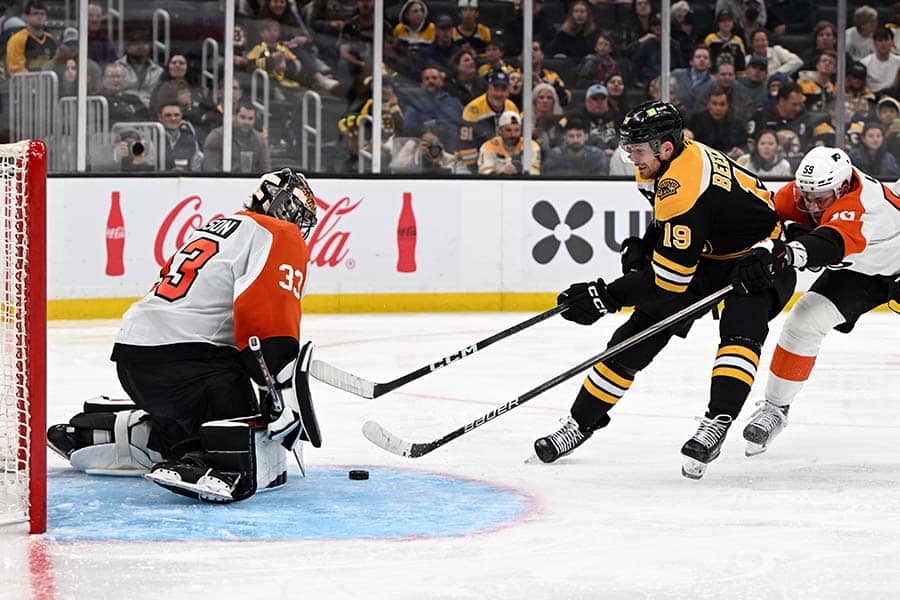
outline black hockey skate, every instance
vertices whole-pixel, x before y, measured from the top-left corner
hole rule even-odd
[[[779,406],[767,401],[762,401],[758,409],[751,417],[750,421],[743,430],[743,437],[748,442],[744,454],[749,457],[757,455],[766,451],[771,443],[787,425],[787,416],[790,406]]]
[[[564,456],[569,454],[591,437],[594,431],[608,424],[610,419],[604,414],[599,424],[586,431],[581,429],[578,423],[570,416],[562,420],[562,427],[550,435],[537,439],[534,443],[534,450],[539,460],[545,463],[551,463]]]
[[[144,477],[174,493],[205,502],[214,503],[226,503],[235,501],[234,493],[240,479],[240,474],[220,471],[206,467],[201,462],[189,459],[178,461],[167,461],[156,464]]]
[[[74,451],[86,446],[90,445],[90,442],[80,438],[74,427],[64,424],[59,424],[48,427],[47,436],[47,444],[50,449],[60,456],[68,460]]]
[[[697,480],[703,477],[709,463],[716,459],[719,455],[727,433],[733,421],[731,416],[722,414],[711,419],[706,417],[700,418],[700,426],[692,438],[685,443],[680,452],[684,455],[682,470],[683,476]]]

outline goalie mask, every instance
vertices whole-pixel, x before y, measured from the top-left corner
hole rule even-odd
[[[287,167],[279,171],[264,174],[259,180],[256,191],[252,195],[249,208],[253,210],[297,225],[304,239],[308,239],[310,233],[317,223],[315,197],[305,177],[300,173],[296,173]]]

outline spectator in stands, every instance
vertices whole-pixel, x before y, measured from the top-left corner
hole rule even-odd
[[[804,34],[814,29],[816,14],[816,9],[811,0],[768,0],[766,7],[767,11],[767,22],[766,26],[774,35],[793,34]]]
[[[97,3],[92,2],[88,4],[87,13],[88,47],[88,54],[89,58],[101,66],[114,61],[118,58],[111,41],[108,36],[107,28],[103,22],[103,9],[101,5]]]
[[[613,116],[616,122],[620,124],[626,114],[631,107],[628,103],[625,92],[625,84],[623,76],[619,74],[614,74],[609,77],[605,83],[608,93],[608,97],[609,109]]]
[[[590,144],[603,150],[607,155],[611,155],[619,144],[618,129],[620,125],[619,115],[614,113],[609,109],[607,88],[601,84],[594,84],[587,89],[585,96],[584,107],[571,113],[566,120],[583,122],[587,129]]]
[[[620,71],[617,61],[612,56],[614,47],[612,37],[608,34],[600,32],[597,36],[594,47],[594,52],[586,57],[581,67],[578,71],[576,88],[586,88],[593,84],[605,81],[613,74]]]
[[[516,70],[509,73],[510,82],[509,87],[509,99],[517,106],[523,106],[523,87],[524,89],[523,72]]]
[[[181,107],[176,103],[161,105],[159,113],[159,121],[165,129],[166,155],[165,171],[198,171],[202,163],[202,155],[192,126],[187,122],[183,120]]]
[[[717,0],[714,11],[717,16],[723,11],[727,10],[735,21],[735,27],[747,32],[766,27],[767,18],[767,8],[765,3],[761,0]]]
[[[463,108],[462,119],[463,123],[461,128],[459,156],[467,165],[471,169],[475,167],[478,159],[478,152],[481,145],[496,135],[499,117],[504,113],[513,113],[518,114],[519,110],[515,104],[508,99],[509,89],[509,75],[503,71],[496,71],[489,74],[487,91],[474,99]]]
[[[497,123],[497,135],[484,142],[480,147],[478,154],[478,173],[496,175],[521,175],[529,173],[529,166],[523,164],[524,156],[525,141],[522,135],[522,120],[518,112],[512,111],[505,111],[499,117]],[[541,171],[541,150],[536,141],[529,140],[533,156],[530,166],[530,174],[539,175]]]
[[[143,102],[136,94],[124,92],[125,74],[122,65],[118,62],[106,64],[101,82],[100,93],[107,100],[109,123],[146,121],[150,119],[150,114]]]
[[[265,0],[258,14],[258,20],[271,19],[278,22],[280,30],[279,41],[292,51],[301,62],[302,69],[311,78],[315,88],[328,93],[334,93],[339,83],[330,77],[331,67],[323,61],[318,58],[318,49],[314,41],[313,36],[299,12],[293,9],[286,0]]]
[[[244,73],[248,74],[256,68],[246,56],[250,48],[248,41],[249,37],[244,25],[236,24],[233,31],[233,66],[235,72]]]
[[[425,129],[425,124],[429,123],[450,151],[455,151],[459,145],[459,137],[462,120],[463,106],[458,99],[445,91],[443,74],[435,67],[425,67],[420,74],[420,89],[408,95],[405,111],[404,127],[405,135],[419,137]]]
[[[195,129],[198,143],[202,145],[209,130],[200,129],[204,114],[207,108],[202,101],[201,90],[193,87],[184,80],[175,79],[164,83],[160,90],[157,106],[167,103],[177,103],[181,107],[184,120],[190,123]]]
[[[491,32],[488,27],[478,22],[478,0],[458,0],[458,13],[459,21],[453,32],[453,40],[456,45],[473,51],[477,57],[481,57],[491,39]]]
[[[789,162],[785,159],[779,146],[776,132],[770,129],[761,129],[754,138],[753,149],[751,153],[740,156],[737,160],[738,164],[748,169],[760,177],[792,177],[794,173]]]
[[[803,54],[803,69],[808,70],[814,70],[816,61],[822,52],[829,51],[837,52],[837,35],[835,26],[831,23],[827,21],[819,21],[816,25],[813,35],[813,44]]]
[[[556,26],[544,10],[544,0],[532,0],[532,39],[540,41],[545,46],[551,42],[556,34]],[[513,0],[515,11],[515,16],[510,26],[506,28],[504,33],[507,39],[506,49],[516,53],[523,47],[522,36],[524,29],[521,0]]]
[[[895,85],[900,67],[900,55],[893,54],[893,32],[885,27],[875,31],[873,35],[875,49],[873,53],[863,57],[860,61],[867,69],[867,84],[870,89],[877,94]]]
[[[692,56],[692,52],[696,45],[702,41],[702,36],[696,31],[694,21],[694,14],[687,0],[680,0],[671,5],[671,13],[672,17],[671,30],[671,34],[673,39],[678,42],[681,55],[679,60],[679,64],[686,65],[690,63]]]
[[[63,32],[61,41],[56,55],[53,60],[44,66],[42,70],[53,70],[58,76],[60,96],[72,96],[77,95],[78,42],[79,38],[78,30],[72,27],[67,27]],[[88,58],[87,63],[87,94],[94,94],[99,87],[102,76],[102,70],[96,62]],[[70,69],[73,65],[75,69],[75,74],[73,79]]]
[[[477,71],[479,76],[486,77],[492,70],[503,70],[510,74],[516,68],[504,60],[504,48],[502,40],[494,37],[487,45],[484,54],[483,63],[479,66]]]
[[[583,176],[587,174],[594,175],[609,175],[609,158],[603,150],[589,143],[589,136],[586,124],[578,120],[571,120],[566,122],[564,129],[564,142],[550,150],[543,168],[543,173],[549,175]]]
[[[697,92],[712,80],[710,69],[711,64],[709,48],[703,45],[699,45],[694,48],[689,67],[672,71],[672,77],[677,82],[678,100],[688,113],[693,112],[697,98]]]
[[[565,134],[563,128],[565,124],[564,114],[556,91],[553,86],[546,83],[539,83],[532,89],[533,115],[532,139],[536,140],[542,149],[542,156],[548,156],[550,149],[562,143]]]
[[[853,114],[861,114],[863,121],[868,120],[875,107],[876,101],[876,95],[866,86],[867,74],[867,67],[861,63],[857,62],[850,65],[847,72],[845,94],[845,100],[850,113]]]
[[[163,74],[163,69],[149,58],[150,46],[146,31],[142,29],[135,29],[129,33],[126,48],[125,55],[116,61],[123,69],[125,79],[124,84],[124,91],[137,95],[149,110],[151,93],[158,83]]]
[[[712,89],[718,89],[724,92],[728,98],[728,119],[740,122],[746,122],[756,111],[754,103],[750,96],[736,86],[735,68],[727,55],[722,55],[717,63],[714,77],[711,83],[698,91],[698,102],[708,108],[708,96]],[[695,132],[699,137],[699,133]]]
[[[478,76],[477,69],[477,62],[474,54],[471,50],[459,49],[451,60],[450,78],[445,85],[445,89],[465,106],[476,98],[484,94],[487,89],[486,78]]]
[[[55,38],[46,30],[47,20],[47,8],[43,2],[30,1],[25,4],[23,11],[23,16],[26,26],[12,35],[6,43],[6,70],[7,76],[23,73],[39,71],[46,65],[50,63],[57,54],[58,44]]]
[[[746,149],[746,132],[742,122],[729,115],[729,105],[728,96],[725,90],[716,85],[708,94],[705,109],[692,115],[687,122],[687,127],[692,130],[698,140],[735,158],[745,153]]]
[[[767,32],[761,29],[753,32],[750,36],[751,55],[747,58],[758,57],[763,58],[767,63],[767,72],[771,74],[778,72],[791,76],[799,70],[804,63],[800,57],[779,45],[770,46]]]
[[[654,13],[654,8],[650,0],[632,0],[632,9],[628,19],[617,28],[620,35],[620,45],[626,55],[634,55],[641,44],[653,36],[651,29],[651,20]]]
[[[357,9],[356,0],[313,0],[310,4],[310,16],[309,21],[312,27],[316,44],[319,50],[318,55],[333,69],[337,66],[339,58],[339,45],[340,35],[344,28],[351,20]]]
[[[549,69],[544,66],[544,52],[540,42],[534,41],[532,44],[532,75],[533,79],[532,86],[542,83],[547,83],[554,87],[560,102],[561,106],[567,106],[571,98],[571,93],[566,87],[564,80],[556,71]]]
[[[450,68],[450,63],[458,47],[453,43],[453,34],[454,20],[448,15],[444,14],[436,16],[435,23],[435,34],[433,42],[420,49],[417,54],[417,60],[420,69],[430,66],[438,67],[442,72],[448,72]]]
[[[193,78],[194,74],[189,72],[189,65],[186,53],[177,52],[171,53],[166,69],[161,76],[156,86],[151,93],[151,97],[150,107],[152,112],[158,112],[159,106],[159,98],[161,90],[165,89],[168,96],[167,100],[171,100],[177,92],[175,85],[176,82],[186,84],[190,89],[195,87]],[[198,99],[200,95],[198,88],[197,93]]]
[[[208,132],[223,124],[224,102],[226,88],[224,80],[220,79],[216,90],[217,96],[213,102],[209,97],[204,103],[206,109],[200,119],[200,125],[197,131]],[[237,106],[243,99],[243,90],[239,79],[235,77],[232,83],[232,97],[233,106]],[[268,135],[268,132],[263,132],[264,135]]]
[[[447,175],[470,174],[470,171],[462,161],[449,151],[435,129],[430,125],[423,128],[419,137],[406,141],[396,154],[392,158],[390,165],[391,173],[419,173],[427,175]]]
[[[815,111],[824,111],[828,103],[834,99],[836,90],[832,80],[837,68],[837,54],[827,51],[822,53],[816,63],[816,71],[800,71],[797,82],[801,91],[806,97],[805,103],[808,110]]]
[[[845,36],[847,53],[852,60],[859,61],[875,51],[875,46],[873,36],[878,24],[878,14],[875,9],[867,5],[863,5],[855,10],[853,14],[853,27],[847,29]]]
[[[300,83],[302,66],[298,58],[292,51],[279,41],[280,33],[280,26],[277,21],[266,19],[259,22],[259,34],[262,41],[248,52],[247,58],[254,67],[266,71],[272,84],[270,91],[275,102],[293,105],[299,100]]]
[[[769,98],[766,106],[770,106],[776,103],[778,99],[778,94],[780,90],[781,86],[792,80],[786,75],[782,73],[776,73],[769,76],[766,84]]]
[[[704,43],[710,50],[711,59],[715,64],[721,54],[726,53],[731,55],[732,61],[738,71],[743,71],[745,67],[746,48],[742,39],[735,31],[735,19],[733,14],[727,10],[723,10],[716,15],[716,30],[705,37]]]
[[[235,104],[232,132],[231,173],[256,173],[267,172],[271,170],[271,164],[268,147],[264,136],[255,129],[256,119],[256,109],[246,100]],[[206,138],[203,147],[202,170],[209,172],[221,172],[223,164],[224,127],[220,126],[212,130]]]
[[[597,28],[592,18],[590,8],[586,0],[577,0],[569,6],[568,15],[551,43],[547,47],[546,51],[552,58],[564,57],[576,64],[593,51]]]
[[[352,103],[365,95],[365,80],[373,70],[373,43],[375,16],[374,11],[374,0],[356,0],[356,13],[344,24],[340,34],[339,54],[341,61],[339,66],[343,75],[337,79],[345,79],[348,90],[348,100]],[[390,31],[389,27],[385,27],[383,31]]]
[[[633,58],[633,70],[634,84],[639,87],[644,87],[654,78],[660,75],[662,64],[661,45],[661,22],[659,14],[653,14],[650,20],[650,33],[643,37]],[[673,68],[684,66],[681,62],[681,51],[677,41],[673,37],[670,41],[670,54]]]
[[[873,120],[865,124],[860,145],[850,151],[849,155],[852,162],[855,166],[867,174],[877,177],[895,178],[900,176],[900,166],[894,156],[888,152],[884,142],[884,131],[881,124]]]
[[[401,7],[399,15],[399,21],[393,30],[393,51],[395,55],[392,60],[400,74],[413,78],[418,62],[418,53],[424,48],[432,44],[435,39],[436,25],[428,20],[428,6],[421,0],[406,0]]]
[[[884,129],[885,144],[887,151],[896,158],[900,156],[900,102],[889,96],[885,96],[878,102],[877,109],[877,116]]]
[[[118,164],[121,172],[132,173],[144,173],[151,172],[156,170],[150,159],[151,149],[147,140],[143,139],[136,130],[122,130],[119,135],[119,140],[115,147],[115,160]]]
[[[659,76],[650,81],[647,86],[646,93],[646,99],[658,101],[662,101],[662,85],[661,76]],[[675,106],[681,114],[686,114],[686,112],[677,99],[677,84],[675,80],[670,77],[669,84],[670,90],[669,95],[670,99],[669,102]]]
[[[785,148],[789,159],[804,155],[809,147],[814,136],[818,136],[833,130],[827,115],[805,112],[805,97],[795,82],[787,81],[780,86],[775,103],[757,112],[748,125],[748,133],[752,136],[762,129],[774,129],[779,135],[779,143]],[[790,137],[796,137],[796,147],[788,144]],[[793,136],[788,135],[784,132],[791,132]]]
[[[768,103],[767,72],[767,61],[761,57],[754,55],[749,58],[744,75],[738,77],[735,86],[740,89],[749,96],[755,108],[754,112],[762,108]]]

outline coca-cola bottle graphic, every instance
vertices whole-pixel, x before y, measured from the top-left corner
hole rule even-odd
[[[111,196],[111,204],[106,225],[106,243],[107,259],[105,273],[109,276],[120,276],[124,274],[124,256],[125,234],[124,220],[120,205],[120,191],[112,191]]]
[[[398,255],[397,270],[399,272],[407,273],[416,271],[415,253],[417,237],[417,232],[416,221],[412,206],[412,196],[411,192],[404,192],[402,207],[399,217],[397,232]]]

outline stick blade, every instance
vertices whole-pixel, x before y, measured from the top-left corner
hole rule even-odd
[[[369,399],[374,398],[375,390],[375,383],[361,378],[325,362],[318,360],[312,360],[309,370],[310,375],[316,379],[337,388],[355,395]]]
[[[362,432],[365,438],[377,446],[387,451],[399,456],[413,458],[412,451],[413,444],[405,441],[392,434],[375,421],[366,421],[362,427]]]

